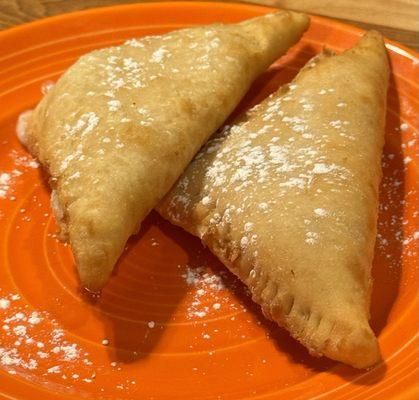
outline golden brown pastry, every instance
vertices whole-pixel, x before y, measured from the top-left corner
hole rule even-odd
[[[388,76],[388,63],[383,40],[377,32],[368,32],[355,47],[338,56],[327,52],[315,58],[305,66],[292,83],[280,89],[210,140],[189,166],[176,185],[159,205],[158,210],[164,217],[197,236],[249,287],[254,301],[260,304],[265,315],[284,327],[314,355],[324,355],[359,368],[369,367],[381,359],[377,340],[368,323],[371,286],[371,266],[375,241],[379,183],[381,175],[380,157],[382,152]]]
[[[301,37],[308,25],[308,16],[290,12],[281,12],[230,25],[219,24],[176,31],[160,36],[152,36],[129,41],[123,45],[92,52],[80,58],[59,80],[56,85],[38,105],[33,115],[29,132],[25,140],[30,150],[39,160],[51,175],[52,204],[63,234],[70,242],[83,286],[96,291],[105,284],[130,235],[136,232],[145,216],[167,192],[205,141],[223,122],[244,95],[254,79]]]

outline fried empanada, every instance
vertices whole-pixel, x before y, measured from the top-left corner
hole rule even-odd
[[[50,174],[53,208],[63,235],[71,244],[82,284],[93,291],[100,289],[107,280],[130,235],[136,232],[145,216],[169,190],[205,141],[224,121],[245,94],[254,79],[301,37],[308,25],[308,17],[304,14],[281,12],[230,25],[218,24],[175,31],[161,36],[152,36],[130,41],[120,46],[95,51],[80,58],[61,78],[35,109],[25,141],[28,147]]]
[[[260,304],[265,315],[284,327],[314,355],[324,355],[359,368],[369,367],[381,359],[377,340],[369,325],[369,310],[372,282],[370,274],[375,240],[378,202],[378,188],[381,175],[380,159],[384,138],[384,126],[388,77],[388,62],[381,34],[370,32],[353,48],[339,55],[326,52],[310,61],[292,82],[278,90],[234,123],[215,135],[198,154],[177,183],[157,208],[162,216],[200,238],[222,262],[248,286],[255,302]]]

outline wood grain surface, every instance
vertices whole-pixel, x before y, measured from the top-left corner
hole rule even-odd
[[[240,0],[244,2],[260,4],[300,11],[335,18],[361,27],[365,29],[376,29],[382,32],[386,37],[397,41],[415,50],[419,51],[419,0]],[[0,29],[2,29],[33,20],[72,11],[115,4],[131,3],[140,2],[137,0],[0,0]]]

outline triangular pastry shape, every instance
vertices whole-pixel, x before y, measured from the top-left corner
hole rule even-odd
[[[254,79],[301,37],[308,25],[308,16],[299,13],[281,12],[230,25],[218,24],[175,31],[161,36],[152,36],[130,41],[123,45],[95,51],[80,58],[61,78],[35,109],[25,141],[29,149],[39,160],[51,176],[52,204],[63,234],[70,241],[82,284],[95,292],[105,284],[130,235],[134,234],[146,215],[167,192],[208,137],[219,127],[245,94]]]
[[[353,48],[339,55],[326,52],[310,61],[291,83],[280,89],[212,138],[198,154],[177,183],[157,208],[162,216],[200,238],[250,289],[254,301],[260,304],[265,315],[285,328],[315,355],[324,355],[360,368],[371,366],[381,359],[377,340],[368,323],[371,286],[371,268],[376,231],[379,183],[381,175],[380,160],[384,138],[384,127],[388,78],[388,62],[383,40],[377,32],[370,32]]]

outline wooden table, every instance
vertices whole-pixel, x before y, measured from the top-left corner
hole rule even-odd
[[[376,29],[382,32],[386,37],[397,41],[419,52],[419,0],[242,0],[242,2],[254,3],[290,9],[334,18],[368,29]],[[10,27],[21,23],[62,13],[83,9],[120,3],[131,3],[138,2],[138,0],[0,0],[0,29]]]

